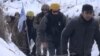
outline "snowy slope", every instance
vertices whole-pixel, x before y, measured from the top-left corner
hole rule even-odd
[[[81,13],[81,9],[82,5],[88,3],[88,4],[92,4],[95,8],[95,10],[96,14],[97,14],[100,8],[98,5],[100,5],[99,1],[100,3],[100,0],[77,0],[77,3],[76,0],[62,0],[64,1],[60,0],[40,0],[40,2],[39,2],[35,0],[20,0],[22,1],[17,1],[11,2],[9,1],[3,4],[5,6],[4,10],[5,8],[5,13],[10,15],[14,15],[15,12],[19,12],[20,13],[22,6],[22,2],[24,5],[25,12],[29,11],[29,10],[33,11],[35,15],[41,11],[41,8],[42,4],[46,3],[50,5],[50,4],[55,2],[60,4],[61,6],[61,13],[62,11],[65,15],[69,15],[69,17],[75,16],[80,14]]]
[[[21,12],[22,4],[23,3],[25,11],[26,14],[27,11],[31,11],[30,10],[34,12],[35,15],[40,12],[41,4],[37,3],[39,2],[33,1],[32,3],[28,1],[15,1],[12,3],[9,1],[3,4],[5,6],[4,10],[6,10],[4,12],[9,15],[14,15],[15,12],[19,12],[20,13]]]
[[[78,16],[81,12],[82,6],[85,4],[91,4],[94,8],[95,17],[96,15],[97,17],[99,12],[100,14],[100,6],[97,5],[100,5],[99,1],[100,2],[100,0],[97,1],[96,1],[85,3],[79,4],[75,6],[74,7],[67,10],[67,12],[64,12],[64,14],[70,16],[68,17]]]
[[[13,42],[9,43],[6,43],[1,37],[0,40],[0,56],[25,56],[25,54],[21,52]]]

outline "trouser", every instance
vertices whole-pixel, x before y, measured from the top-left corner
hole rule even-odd
[[[32,53],[31,54],[35,56],[36,56],[36,45],[34,45],[34,47],[32,49]],[[35,43],[36,43],[36,42],[35,41]]]
[[[40,38],[37,38],[36,41],[36,56],[46,56],[47,54],[47,48],[43,48],[42,51],[44,52],[41,52],[41,48],[42,42]]]
[[[34,41],[35,45],[33,46],[31,55],[32,55],[36,56],[36,32],[30,32],[28,33],[29,39],[29,44],[31,41],[31,39]]]
[[[48,46],[49,56],[60,55],[60,41],[59,41],[53,40],[55,41],[50,41],[48,42]]]

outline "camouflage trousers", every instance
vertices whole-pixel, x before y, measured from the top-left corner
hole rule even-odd
[[[46,56],[47,54],[47,48],[42,48],[42,42],[40,38],[37,38],[36,41],[36,56]]]
[[[20,34],[17,34],[13,36],[12,35],[12,40],[18,47],[21,51],[27,55],[29,55],[30,52],[28,42],[26,34],[22,33],[18,33]]]

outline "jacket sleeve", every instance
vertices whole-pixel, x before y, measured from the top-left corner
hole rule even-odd
[[[33,22],[33,26],[37,31],[39,24],[37,24],[37,18],[35,16]]]
[[[66,25],[62,32],[61,37],[61,55],[69,53],[67,52],[67,48],[68,44],[67,46],[69,38],[71,35],[74,29],[74,25],[73,21],[71,21],[67,24]]]
[[[65,15],[63,15],[63,22],[64,28],[66,26],[67,22],[67,17],[66,19]]]
[[[34,20],[35,23],[38,24],[39,24],[39,20],[40,18],[38,13]]]
[[[37,35],[41,40],[42,41],[46,41],[45,32],[46,28],[47,18],[45,17],[43,17],[40,23],[39,27],[37,31]]]
[[[95,33],[94,37],[98,46],[99,52],[100,54],[100,35],[99,24],[97,22],[96,26]]]
[[[67,19],[64,14],[61,21],[61,24],[59,28],[60,28],[60,32],[62,32],[62,31],[66,25],[67,24],[66,21],[67,23]]]
[[[68,16],[67,18],[64,14],[63,16],[64,20],[63,18],[64,23],[65,27],[68,22]]]

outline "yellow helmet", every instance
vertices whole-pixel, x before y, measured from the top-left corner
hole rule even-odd
[[[27,16],[34,16],[34,12],[32,11],[28,11],[27,14]]]
[[[60,9],[60,5],[57,3],[52,3],[50,7],[51,10],[56,11]]]

